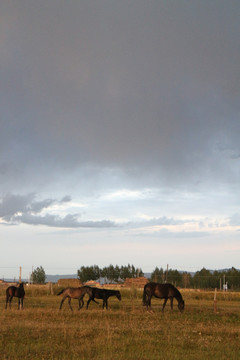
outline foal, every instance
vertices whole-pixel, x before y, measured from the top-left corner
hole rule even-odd
[[[23,309],[23,302],[25,294],[24,285],[24,283],[20,283],[18,287],[13,286],[9,286],[6,290],[6,302],[5,309],[7,309],[7,305],[9,304],[9,308],[11,309],[11,304],[13,297],[17,297],[18,299],[18,309]]]

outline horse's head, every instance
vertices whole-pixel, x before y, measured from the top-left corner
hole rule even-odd
[[[121,300],[121,295],[120,291],[117,291],[116,293],[116,297],[119,299],[117,300]]]
[[[178,303],[178,309],[181,311],[179,312],[183,312],[184,308],[184,301],[182,300],[181,299]]]

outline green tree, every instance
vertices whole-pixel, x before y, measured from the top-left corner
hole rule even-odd
[[[107,279],[107,280],[117,282],[119,280],[120,276],[120,269],[118,265],[117,265],[114,267],[111,263],[108,267],[104,267],[101,272],[101,276]]]
[[[219,279],[218,274],[217,272],[213,273],[205,268],[200,269],[202,270],[196,272],[193,278],[193,281],[194,287],[205,289],[210,288],[217,288],[219,285]]]
[[[176,270],[169,269],[167,277],[167,280],[165,276],[165,281],[166,279],[168,283],[169,282],[176,285],[177,286],[182,286],[182,275],[178,272],[180,271]]]
[[[99,279],[101,275],[101,271],[99,267],[97,265],[93,265],[94,266],[85,267],[83,266],[77,271],[77,275],[79,279],[83,282],[86,282],[90,280],[97,280]]]
[[[186,272],[185,272],[183,273],[182,274],[182,285],[185,289],[186,288],[190,287],[191,281],[191,274]]]
[[[44,284],[46,280],[46,275],[44,270],[42,266],[38,267],[33,271],[31,275],[31,279],[33,283],[42,284]]]
[[[239,288],[240,284],[240,271],[233,267],[232,268],[226,271],[227,272],[222,272],[222,279],[224,274],[225,276],[225,281],[227,282],[229,290],[230,289],[234,289]]]
[[[154,271],[151,274],[151,281],[163,283],[165,278],[164,273],[164,272],[163,268],[160,268],[156,267]]]
[[[120,277],[123,281],[124,280],[127,278],[134,278],[139,276],[143,276],[143,274],[142,270],[134,267],[134,265],[127,264],[129,265],[127,266],[121,266],[120,271]]]

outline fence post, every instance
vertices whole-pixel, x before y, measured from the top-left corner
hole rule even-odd
[[[49,282],[49,292],[52,296],[53,294],[53,286],[52,282]]]
[[[214,311],[216,314],[217,310],[217,288],[215,288],[214,297]]]

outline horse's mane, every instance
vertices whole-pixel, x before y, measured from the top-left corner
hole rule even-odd
[[[166,285],[168,285],[173,288],[174,288],[174,289],[176,293],[176,298],[180,298],[182,301],[182,296],[180,292],[177,288],[178,287],[176,287],[170,283],[166,283]]]

